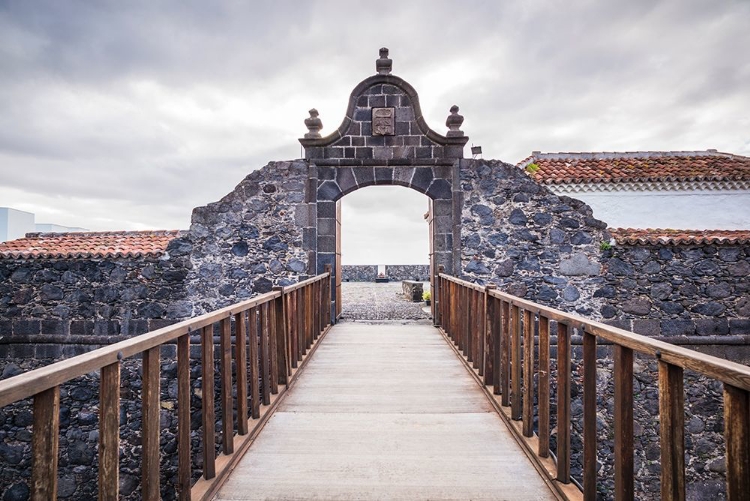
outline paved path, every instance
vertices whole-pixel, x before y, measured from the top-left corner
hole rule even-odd
[[[388,500],[544,500],[555,499],[485,398],[481,390],[434,327],[427,325],[370,325],[347,321],[332,328],[287,396],[217,496],[216,500]]]
[[[348,320],[364,321],[368,322],[388,320],[427,320],[431,315],[423,310],[424,302],[412,302],[406,299],[403,294],[401,282],[376,283],[368,282],[343,282],[342,287],[342,318]],[[427,281],[423,286],[425,291],[429,290],[430,285]]]

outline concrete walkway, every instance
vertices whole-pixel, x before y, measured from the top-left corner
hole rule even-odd
[[[435,328],[428,325],[370,325],[344,321],[332,328],[287,396],[215,499],[220,500],[417,500],[547,500],[555,499],[484,396],[481,390]]]

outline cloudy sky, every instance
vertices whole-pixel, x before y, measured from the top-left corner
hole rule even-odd
[[[390,47],[395,73],[416,87],[428,124],[442,133],[450,105],[459,104],[471,142],[483,146],[484,156],[516,163],[532,152],[714,149],[750,156],[750,1],[738,1],[450,1],[375,2],[369,1],[105,1],[97,2],[0,0],[0,205],[37,213],[36,220],[99,230],[188,228],[191,209],[221,198],[249,172],[273,160],[298,158],[307,109],[317,107],[328,133],[341,122],[351,88],[373,72],[379,46]],[[425,199],[406,190],[370,188],[345,197],[344,251],[348,262],[372,262],[362,249],[380,242],[378,262],[424,262],[426,252]]]

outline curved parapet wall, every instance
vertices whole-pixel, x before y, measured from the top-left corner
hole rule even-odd
[[[320,137],[319,131],[322,126],[316,110],[311,110],[311,117],[305,121],[310,132],[299,141],[305,149],[305,158],[319,165],[416,165],[453,164],[455,160],[463,158],[463,149],[469,138],[459,130],[463,119],[458,113],[458,107],[453,106],[447,122],[451,130],[443,136],[429,127],[424,119],[416,90],[402,78],[387,73],[372,76],[362,81],[351,93],[346,115],[338,129],[328,136]]]

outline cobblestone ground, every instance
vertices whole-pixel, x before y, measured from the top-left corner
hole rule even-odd
[[[431,317],[429,311],[422,310],[426,303],[409,301],[403,296],[401,282],[378,283],[364,282],[342,282],[342,321],[422,321],[429,322]],[[429,283],[424,283],[424,291],[430,290]]]

